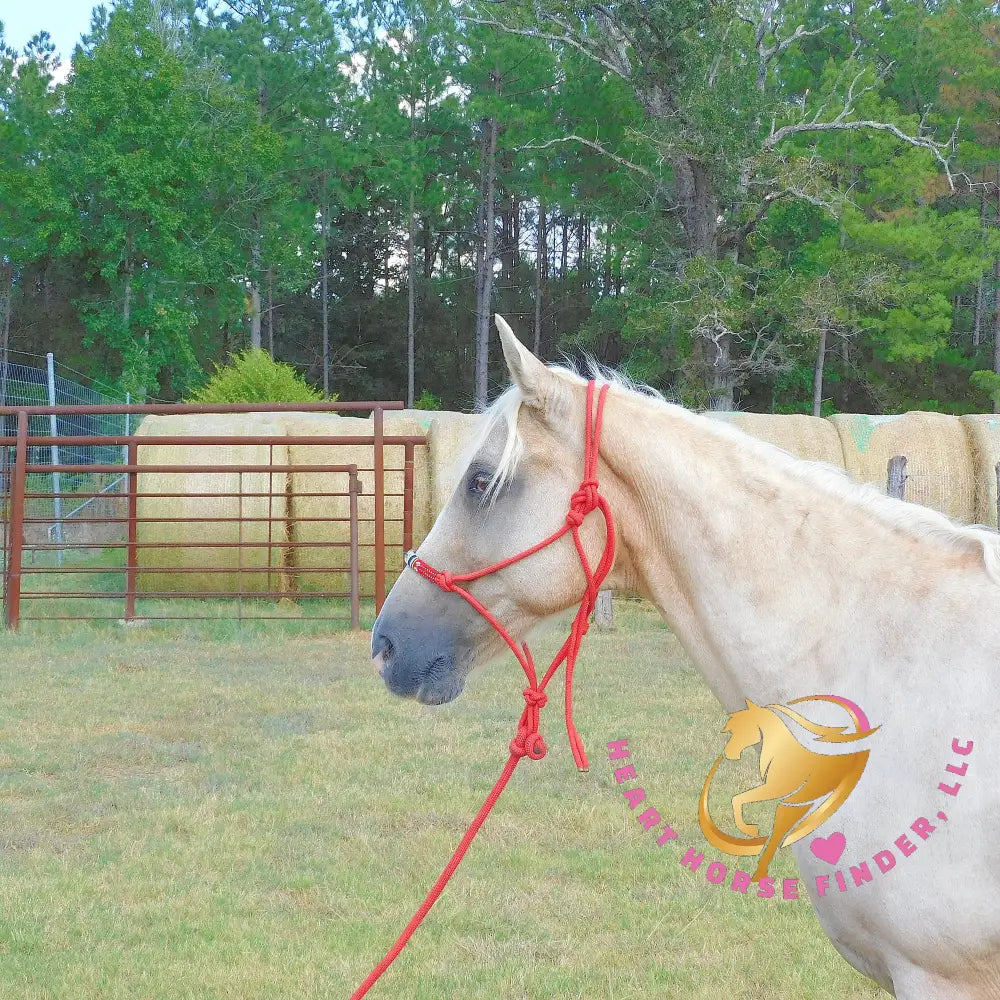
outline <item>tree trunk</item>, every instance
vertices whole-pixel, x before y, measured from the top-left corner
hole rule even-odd
[[[691,157],[681,155],[674,162],[676,196],[684,235],[685,248],[692,257],[703,257],[714,260],[718,259],[719,251],[718,241],[719,205],[710,173],[706,165]],[[733,409],[735,383],[731,361],[731,333],[719,320],[709,323],[699,340],[700,363],[704,366],[708,399],[708,409],[716,411]],[[740,250],[737,245],[733,250],[734,260]]]
[[[722,326],[717,326],[711,338],[703,341],[707,353],[708,367],[708,409],[712,411],[730,411],[734,409],[734,384],[731,361],[731,333]]]
[[[261,322],[261,295],[260,282],[262,255],[262,224],[259,212],[255,209],[252,214],[251,221],[252,244],[251,249],[251,299],[250,318],[251,348],[262,349]],[[264,82],[262,65],[258,60],[257,71],[257,102],[258,122],[263,123],[267,116],[267,92]],[[263,13],[259,15],[263,21]]]
[[[323,398],[327,401],[330,397],[330,348],[328,300],[329,250],[328,211],[325,195],[326,186],[324,178],[324,202],[321,215],[322,235],[321,287],[322,309],[322,368]]]
[[[442,251],[442,268],[447,264],[443,254],[443,242],[435,243],[433,237],[432,225],[430,216],[425,214],[421,218],[421,240],[423,251],[423,274],[425,282],[429,283],[433,277],[435,264],[438,253]]]
[[[122,316],[124,329],[127,333],[130,329],[133,269],[131,259],[126,263],[125,280],[125,285],[123,293],[123,309]]]
[[[521,201],[515,193],[512,197],[512,211],[511,215],[512,229],[512,239],[510,253],[510,268],[512,287],[516,284],[518,270],[520,265],[521,215]]]
[[[547,269],[547,260],[548,246],[546,226],[546,207],[544,201],[540,201],[538,211],[536,253],[534,336],[534,344],[533,349],[536,356],[541,356],[541,333],[544,287]]]
[[[1000,376],[1000,258],[997,258],[994,268],[995,294],[993,322],[994,343],[993,360],[993,371]],[[993,413],[1000,413],[1000,394],[994,394]]]
[[[513,231],[513,198],[503,192],[498,199],[498,211],[501,237],[497,254],[501,264],[499,288],[502,296],[504,290],[512,288],[514,284]],[[512,157],[505,151],[500,158],[500,176],[509,176],[512,165]]]
[[[498,123],[493,117],[483,121],[482,182],[479,217],[476,320],[474,400],[477,409],[485,409],[488,393],[489,328],[495,262],[496,190]],[[493,72],[494,91],[499,92],[500,77],[498,72]]]
[[[273,316],[274,312],[273,291],[273,274],[269,269],[268,274],[267,309],[267,323],[269,351],[270,355],[274,358],[274,320]]]
[[[569,236],[570,224],[569,215],[564,215],[562,223],[562,234],[561,265],[560,280],[564,282],[568,273],[569,265]]]
[[[412,186],[409,197],[408,231],[407,236],[408,262],[408,311],[407,334],[407,407],[412,408],[414,404],[415,378],[415,290],[416,276],[415,243],[415,195]]]
[[[9,343],[11,323],[13,308],[13,266],[8,263],[0,267],[0,406],[6,405],[9,373]],[[3,420],[0,418],[0,427],[3,427]]]
[[[677,197],[684,234],[686,247],[692,256],[718,257],[717,239],[719,212],[718,202],[709,172],[705,165],[690,157],[679,157],[674,163]]]
[[[822,417],[822,396],[827,340],[827,326],[825,321],[821,321],[819,339],[814,372],[813,399],[813,417]]]
[[[974,310],[973,327],[973,347],[979,347],[981,343],[984,308],[984,275],[980,275],[977,285]],[[981,232],[986,230],[986,199],[984,187],[980,202],[980,222]]]
[[[251,265],[250,286],[251,292],[250,317],[250,331],[251,347],[255,349],[262,349],[261,320],[261,294],[260,290],[261,244],[260,223],[259,218],[255,212],[252,224],[253,228],[251,252]]]

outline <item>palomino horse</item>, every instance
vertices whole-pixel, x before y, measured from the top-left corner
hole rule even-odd
[[[830,863],[813,855],[805,839],[791,847],[821,924],[840,953],[856,968],[905,1000],[979,1000],[1000,997],[1000,846],[994,825],[1000,817],[998,719],[1000,694],[1000,543],[993,532],[956,526],[942,516],[852,483],[836,470],[800,460],[724,425],[631,389],[612,378],[600,444],[599,478],[620,534],[609,585],[643,595],[657,606],[729,714],[747,704],[786,704],[798,697],[830,692],[850,699],[881,724],[862,778],[835,816],[847,843],[843,866],[867,864],[875,877],[834,887]],[[428,564],[457,573],[472,571],[522,551],[558,528],[582,477],[585,382],[576,374],[542,365],[498,318],[505,356],[514,384],[487,415],[483,438],[458,486],[419,551]],[[466,602],[409,571],[398,578],[373,630],[373,656],[389,690],[430,704],[456,698],[470,670],[506,650],[502,638]],[[585,582],[573,544],[567,538],[471,585],[471,591],[514,637],[579,602]],[[588,518],[580,534],[593,559],[604,543],[600,518]]]
[[[746,708],[732,713],[722,731],[731,734],[723,753],[710,768],[699,802],[699,822],[708,842],[729,854],[761,857],[751,880],[757,881],[766,876],[770,862],[781,846],[791,845],[812,832],[845,802],[862,776],[869,756],[868,749],[847,753],[822,753],[800,744],[782,716],[797,723],[820,743],[853,743],[871,736],[875,730],[859,726],[856,714],[852,716],[858,730],[845,733],[846,726],[825,726],[814,723],[791,708],[781,705],[759,706],[748,700]],[[713,777],[723,757],[737,761],[745,750],[760,743],[759,770],[763,783],[733,796],[732,809],[735,826],[747,836],[737,838],[716,827],[709,812],[709,793]],[[758,827],[744,820],[743,808],[750,803],[777,801],[771,833],[760,837]],[[794,702],[835,700],[828,698],[800,698]]]

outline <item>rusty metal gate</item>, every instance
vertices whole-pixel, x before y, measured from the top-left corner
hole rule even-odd
[[[362,595],[372,596],[376,614],[386,596],[387,550],[395,549],[393,564],[413,542],[414,452],[427,444],[425,436],[385,434],[384,411],[403,409],[399,402],[31,407],[0,407],[0,547],[4,620],[10,629],[27,620],[118,620],[124,622],[201,618],[282,619],[309,606],[309,617],[361,626]],[[58,434],[59,418],[126,413],[131,416],[302,413],[372,413],[371,435],[308,434]],[[330,462],[330,448],[369,448],[370,461]],[[386,518],[386,497],[402,501],[398,516]],[[290,461],[293,446],[297,455],[322,452],[318,461]],[[386,465],[386,448],[402,454],[402,465]],[[250,459],[219,460],[225,451],[250,453]],[[399,483],[398,492],[386,491],[387,472]],[[142,460],[153,448],[169,457]],[[386,526],[400,527],[388,543]]]

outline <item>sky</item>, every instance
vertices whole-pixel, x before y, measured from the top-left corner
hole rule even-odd
[[[0,20],[4,25],[4,36],[7,44],[16,50],[20,51],[32,36],[42,30],[49,32],[64,63],[68,63],[76,42],[89,28],[92,9],[100,0],[0,0]]]

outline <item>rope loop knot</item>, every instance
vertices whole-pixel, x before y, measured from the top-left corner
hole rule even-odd
[[[544,707],[547,703],[547,695],[542,691],[536,688],[526,688],[523,692],[524,699],[528,706],[540,709]]]
[[[510,743],[510,751],[515,757],[520,758],[526,756],[533,760],[540,760],[547,754],[547,746],[543,738],[538,731],[519,730],[517,734]]]
[[[566,518],[567,523],[576,528],[582,524],[586,516],[598,507],[599,489],[599,482],[595,479],[589,478],[582,481],[578,489],[572,496],[570,502],[570,508]]]

